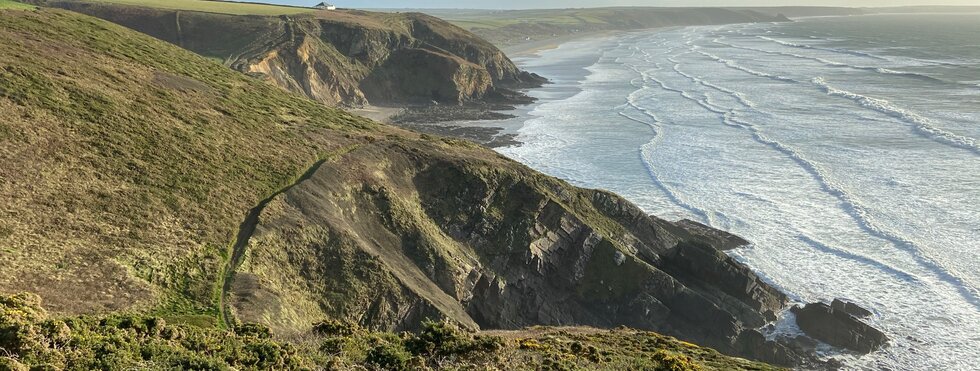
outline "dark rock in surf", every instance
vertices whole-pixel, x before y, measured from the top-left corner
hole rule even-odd
[[[853,303],[838,298],[833,300],[831,304],[832,309],[836,311],[843,311],[854,316],[858,318],[866,318],[871,316],[872,312]]]
[[[884,346],[888,340],[884,334],[861,320],[847,311],[844,302],[838,301],[838,305],[834,306],[823,303],[813,303],[802,306],[796,306],[791,309],[796,316],[797,324],[807,335],[834,346],[844,348],[865,354],[869,353]],[[854,307],[868,312],[852,303],[852,311]]]

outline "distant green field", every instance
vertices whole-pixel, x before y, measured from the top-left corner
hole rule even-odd
[[[285,15],[312,12],[316,9],[261,4],[249,3],[239,3],[227,1],[187,0],[90,0],[97,2],[111,3],[136,6],[142,6],[158,8],[230,14],[239,15]],[[0,0],[0,5],[5,1],[9,0]]]
[[[607,9],[561,9],[559,10],[530,10],[508,11],[467,11],[445,10],[432,10],[426,12],[444,19],[467,29],[480,28],[498,28],[511,25],[522,24],[582,25],[604,24],[608,23],[607,17],[616,15]]]
[[[0,0],[0,9],[28,10],[35,9],[35,7],[31,5],[25,4],[10,0]]]

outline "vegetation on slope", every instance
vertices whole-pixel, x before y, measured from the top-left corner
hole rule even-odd
[[[571,328],[537,328],[526,331],[505,331],[473,335],[445,322],[427,322],[420,331],[412,333],[388,333],[372,331],[338,321],[320,321],[301,342],[291,343],[276,339],[261,325],[245,324],[228,331],[170,323],[163,318],[136,314],[66,317],[51,316],[41,307],[39,298],[32,294],[0,296],[0,370],[181,369],[216,370],[269,370],[326,369],[413,370],[442,369],[522,370],[629,369],[658,370],[772,370],[766,365],[724,356],[714,351],[653,333],[624,330],[602,330]]]
[[[4,9],[21,10],[32,10],[36,8],[31,5],[26,4],[11,0],[0,0],[0,10]]]
[[[154,309],[160,313],[216,315],[216,286],[237,226],[255,203],[294,181],[324,155],[376,130],[377,124],[281,91],[179,48],[110,23],[64,11],[43,9],[31,12],[3,10],[0,25],[0,115],[6,119],[0,122],[0,193],[6,204],[0,213],[1,253],[0,290],[8,292],[26,289],[40,293],[56,312],[96,312],[133,308]]]
[[[570,298],[572,322],[589,323],[595,318],[622,322],[625,317],[605,316],[608,308],[623,308],[623,313],[643,313],[641,304],[657,312],[638,323],[650,328],[667,324],[665,315],[675,316],[672,325],[694,325],[700,332],[734,331],[763,320],[754,310],[739,314],[724,311],[753,305],[764,309],[779,304],[780,297],[752,280],[738,287],[766,302],[742,303],[743,298],[696,292],[654,266],[658,254],[667,252],[678,236],[618,197],[602,192],[580,189],[538,173],[472,143],[420,135],[357,118],[234,72],[214,61],[110,23],[71,12],[44,8],[34,11],[0,10],[0,129],[0,260],[0,293],[36,292],[56,316],[45,317],[32,296],[7,299],[0,330],[3,352],[31,364],[52,363],[71,368],[101,367],[97,362],[119,362],[104,367],[171,367],[184,361],[209,367],[222,363],[237,368],[316,367],[333,358],[348,366],[386,362],[431,362],[436,345],[415,346],[432,325],[420,326],[425,318],[450,318],[472,329],[469,313],[490,313],[486,323],[541,324],[566,317],[529,317],[523,307],[546,304],[551,311],[565,303],[531,295],[536,292]],[[621,332],[594,340],[601,362],[645,362],[659,365],[682,353],[708,367],[707,356],[732,365],[761,366],[703,351],[703,355],[670,349],[675,342],[646,333]],[[461,268],[487,266],[480,290],[536,272],[560,285],[501,292],[522,305],[501,313],[465,306],[470,283]],[[505,341],[488,362],[501,368],[534,368],[566,359],[587,348],[545,336],[523,345]],[[421,336],[357,330],[349,355],[331,358],[322,338],[305,343],[317,320],[358,320],[367,328],[421,327]],[[616,272],[641,272],[636,285],[601,296],[589,292],[609,289],[593,279],[628,279],[609,269],[615,258],[628,266]],[[587,283],[564,284],[574,273],[553,257],[581,259]],[[461,335],[468,351],[494,345],[465,335]],[[652,355],[629,356],[626,343],[648,348]],[[275,340],[247,321],[261,322],[277,331]],[[225,302],[234,307],[233,317],[221,322]],[[738,265],[721,259],[719,266],[732,271]],[[706,322],[728,321],[721,331]],[[590,358],[582,367],[605,367]],[[185,334],[172,339],[166,328]],[[709,248],[705,255],[724,256]]]
[[[210,1],[180,1],[158,6],[135,1],[93,1],[31,0],[35,4],[63,8],[99,17],[131,28],[223,62],[234,69],[262,78],[287,90],[299,93],[326,104],[356,106],[368,103],[426,103],[433,102],[458,104],[503,96],[497,92],[511,93],[503,87],[527,83],[540,83],[540,79],[523,73],[496,47],[465,30],[436,18],[418,13],[384,13],[349,10],[320,11],[278,16],[223,14],[201,11],[201,5],[236,8],[242,5]]]
[[[93,1],[126,5],[140,6],[157,8],[193,11],[239,15],[257,15],[268,16],[291,15],[316,11],[316,9],[305,7],[284,6],[267,4],[260,4],[256,2],[243,2],[212,0],[91,0]]]

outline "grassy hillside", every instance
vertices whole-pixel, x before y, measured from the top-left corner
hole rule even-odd
[[[506,88],[531,83],[540,83],[539,79],[522,72],[496,47],[465,30],[431,16],[418,13],[386,13],[351,10],[315,11],[299,8],[305,13],[275,16],[264,13],[279,8],[263,5],[189,0],[170,2],[33,0],[33,4],[63,8],[109,20],[220,61],[232,68],[330,105],[360,106],[364,104],[421,103],[433,102],[459,104],[510,94]]]
[[[106,22],[68,12],[45,9],[33,12],[4,11],[0,20],[0,98],[2,157],[0,194],[6,202],[0,216],[3,264],[0,268],[0,289],[9,292],[27,289],[40,293],[56,313],[98,312],[135,308],[163,313],[216,315],[220,274],[239,224],[253,204],[295,180],[312,164],[359,137],[376,135],[377,125],[280,90],[177,47]]]
[[[11,0],[0,0],[0,10],[4,9],[21,10],[31,10],[35,8],[35,7],[31,5],[25,4]]]
[[[0,10],[0,159],[0,294],[35,293],[0,298],[0,362],[74,368],[303,368],[339,362],[342,369],[365,364],[399,369],[475,364],[504,369],[654,367],[767,368],[648,332],[577,330],[507,333],[491,339],[424,323],[427,318],[444,320],[472,331],[481,328],[517,329],[536,324],[576,324],[661,330],[733,353],[760,358],[773,354],[756,330],[784,305],[786,297],[712,246],[694,243],[682,228],[647,215],[624,200],[606,192],[576,188],[468,142],[417,134],[358,118],[240,74],[212,60],[120,26],[65,10]],[[414,329],[414,335],[384,331]]]
[[[271,5],[243,2],[224,1],[210,0],[92,0],[92,1],[115,4],[150,7],[165,9],[206,12],[215,13],[239,15],[258,15],[267,16],[290,15],[313,12],[317,9],[299,7]]]

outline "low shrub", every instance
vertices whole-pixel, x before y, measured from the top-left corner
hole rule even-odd
[[[496,351],[503,347],[503,340],[498,337],[488,336],[475,336],[462,330],[457,326],[448,322],[424,321],[421,331],[409,337],[405,342],[406,348],[415,355],[444,357],[449,356],[463,357],[473,355],[477,353],[488,353]]]
[[[700,371],[702,368],[692,361],[689,357],[679,354],[661,350],[659,350],[652,355],[653,360],[657,362],[658,364],[656,371]]]
[[[407,370],[409,361],[413,356],[406,351],[402,344],[379,341],[378,344],[371,348],[367,353],[365,364],[385,370],[399,371],[400,370]]]
[[[31,294],[18,294],[9,296],[0,296],[0,358],[0,370],[15,370],[27,368],[31,370],[150,369],[183,369],[214,370],[234,368],[239,369],[300,369],[312,362],[297,353],[295,346],[271,340],[268,328],[260,325],[241,325],[232,332],[181,325],[172,325],[158,317],[129,314],[119,314],[100,317],[85,316],[62,319],[50,318],[40,305],[40,298]]]
[[[318,322],[313,325],[313,333],[320,336],[351,336],[360,328],[355,324],[343,321],[329,319]]]

